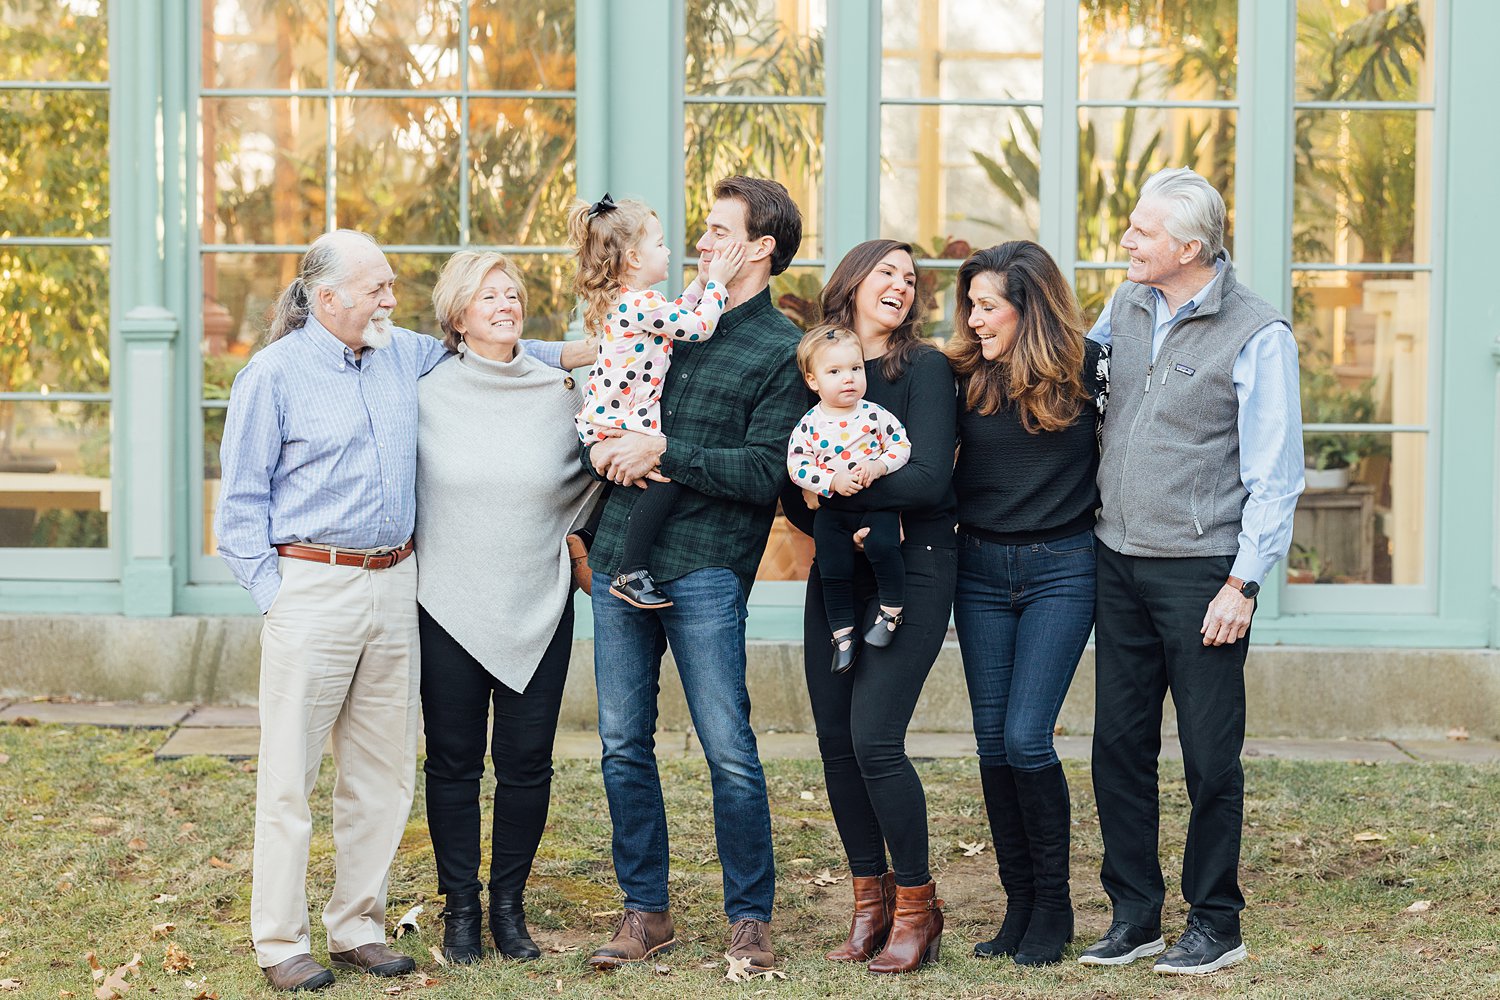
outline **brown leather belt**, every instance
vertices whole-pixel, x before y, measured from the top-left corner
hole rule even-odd
[[[414,552],[414,539],[409,539],[398,548],[376,552],[361,550],[293,543],[277,544],[274,549],[282,556],[333,565],[375,570],[390,568],[400,563]]]

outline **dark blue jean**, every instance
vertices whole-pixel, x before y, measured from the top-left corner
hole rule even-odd
[[[655,752],[661,658],[670,645],[695,729],[710,768],[717,848],[722,868],[725,911],[731,922],[746,918],[770,921],[774,896],[775,874],[767,790],[753,730],[745,678],[745,600],[737,576],[726,568],[705,568],[660,585],[675,604],[658,612],[638,609],[609,594],[609,577],[596,571],[593,584],[594,646],[603,778],[613,826],[613,860],[627,908],[648,912],[667,911],[669,856],[667,824]]]
[[[1059,762],[1052,743],[1056,720],[1093,625],[1096,583],[1094,535],[1090,530],[1052,542],[1005,546],[960,533],[954,618],[961,649],[981,765],[1034,770]]]

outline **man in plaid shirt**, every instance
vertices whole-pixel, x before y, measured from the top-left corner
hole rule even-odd
[[[783,485],[785,448],[791,430],[808,405],[808,393],[793,363],[800,331],[772,305],[768,279],[786,269],[801,243],[801,214],[784,187],[772,181],[733,176],[720,182],[698,248],[705,264],[722,245],[735,240],[746,248],[746,263],[728,288],[729,302],[710,341],[676,345],[662,394],[662,436],[627,433],[589,447],[586,460],[595,474],[623,486],[612,491],[600,521],[590,561],[606,568],[618,563],[626,522],[641,491],[629,487],[649,476],[670,478],[686,487],[650,552],[651,573],[674,604],[659,611],[640,610],[610,594],[608,576],[596,572],[592,589],[603,776],[613,824],[613,857],[625,901],[625,913],[612,940],[593,954],[589,963],[600,970],[646,959],[676,943],[668,896],[668,835],[654,748],[661,656],[670,645],[711,773],[718,852],[722,865],[730,957],[748,959],[752,970],[770,969],[774,961],[768,930],[774,895],[774,865],[765,781],[749,716],[744,626],[747,600]]]

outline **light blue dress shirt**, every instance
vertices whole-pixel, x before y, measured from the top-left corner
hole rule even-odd
[[[1253,334],[1236,357],[1231,371],[1239,402],[1238,423],[1241,479],[1250,495],[1242,512],[1237,555],[1230,574],[1242,580],[1263,582],[1276,562],[1287,554],[1291,543],[1295,506],[1304,488],[1302,426],[1299,385],[1298,347],[1288,324],[1277,320]],[[1214,276],[1174,314],[1161,291],[1153,288],[1156,309],[1152,343],[1153,362],[1172,326],[1195,312],[1222,272],[1220,263]],[[1110,345],[1112,296],[1087,337],[1105,345]]]
[[[410,537],[414,526],[418,380],[448,355],[439,340],[398,327],[388,348],[365,349],[360,357],[310,316],[305,326],[258,351],[234,380],[221,447],[221,495],[214,523],[219,553],[263,613],[270,608],[281,582],[274,545],[293,542],[360,548],[396,547]],[[562,344],[524,340],[524,349],[547,365],[560,366]]]

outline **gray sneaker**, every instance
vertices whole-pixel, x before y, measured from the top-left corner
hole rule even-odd
[[[1147,928],[1121,921],[1114,921],[1102,938],[1083,952],[1078,959],[1079,963],[1089,965],[1113,966],[1129,964],[1140,958],[1158,955],[1166,948],[1158,927]]]
[[[1174,975],[1207,975],[1247,959],[1247,951],[1239,934],[1226,935],[1212,930],[1190,919],[1184,933],[1174,945],[1166,951],[1153,967],[1154,973]]]

